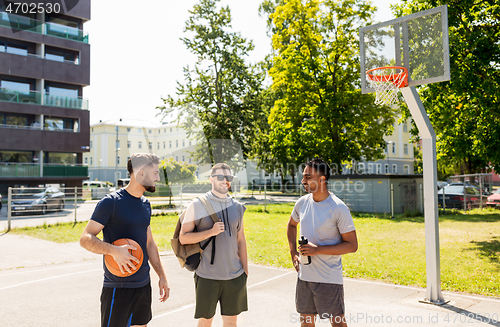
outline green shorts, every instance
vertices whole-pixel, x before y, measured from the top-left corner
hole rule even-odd
[[[247,276],[245,272],[238,277],[230,280],[215,280],[203,278],[194,273],[195,284],[196,300],[195,319],[203,318],[210,319],[215,315],[217,302],[220,302],[221,315],[228,316],[234,316],[238,315],[242,312],[248,310],[247,297],[247,290],[246,286],[247,280]]]

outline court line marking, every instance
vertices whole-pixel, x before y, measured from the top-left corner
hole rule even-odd
[[[164,313],[160,315],[156,316],[153,317],[152,320],[166,316],[189,308],[195,307],[195,303],[192,303],[187,305],[181,306],[181,307],[171,311]],[[251,289],[252,288],[274,280],[283,277],[292,273],[294,272],[292,271],[279,275],[274,277],[260,282],[249,286],[248,285],[247,289]]]
[[[415,290],[417,291],[426,292],[426,288],[419,288],[410,286],[402,285],[390,284],[379,282],[366,280],[356,279],[344,277],[345,280],[357,282],[361,283],[365,283],[385,286],[392,287]],[[443,293],[453,296],[469,298],[484,301],[500,302],[500,299],[494,298],[475,296],[457,293],[452,292],[444,290],[442,290],[442,294]]]
[[[2,274],[2,271],[0,271],[0,276],[2,277],[7,276],[16,275],[34,272],[41,272],[53,270],[58,269],[64,269],[85,266],[98,263],[102,264],[102,261],[99,261],[95,260],[95,262],[90,262],[82,264],[73,265],[69,265],[64,267],[52,267],[50,268],[33,270],[25,271],[11,272],[6,274]],[[31,267],[24,267],[22,268],[13,268],[16,269],[27,269]]]
[[[49,277],[45,278],[22,283],[16,284],[9,286],[1,288],[0,287],[0,291],[16,287],[25,285],[39,282],[48,280],[55,279],[63,277],[71,276],[79,274],[97,271],[102,271],[102,268],[98,268],[100,269],[95,269],[77,272],[61,275]]]
[[[32,270],[22,271],[12,272],[12,269],[6,270],[2,270],[6,272],[9,271],[9,273],[3,274],[1,269],[0,272],[0,277],[24,274],[35,272],[41,272],[59,269],[68,269],[76,267],[86,266],[96,264],[101,264],[102,266],[102,262],[103,261],[98,258],[94,259],[89,259],[87,263],[78,264],[59,267],[54,267],[42,269]],[[160,260],[165,261],[169,261],[177,258],[163,258]],[[31,267],[27,266],[29,267],[18,268],[14,268],[14,270],[17,269],[27,269],[37,267],[35,266]],[[59,264],[71,264],[69,263],[56,263]]]

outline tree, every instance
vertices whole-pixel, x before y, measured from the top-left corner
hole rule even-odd
[[[299,164],[313,157],[320,156],[331,163],[336,172],[341,173],[342,164],[355,160],[373,160],[381,158],[386,145],[383,135],[392,133],[395,112],[389,106],[375,106],[373,95],[362,95],[360,91],[359,42],[358,26],[371,23],[370,17],[376,9],[365,2],[358,0],[333,1],[329,0],[290,0],[280,6],[280,1],[268,2],[265,10],[275,8],[275,12],[270,15],[272,22],[270,27],[275,55],[269,73],[273,80],[273,90],[280,95],[273,107],[269,119],[271,130],[269,138],[271,154],[290,159]]]
[[[412,0],[393,6],[393,11],[398,17],[446,4],[448,5],[451,81],[431,84],[419,88],[419,93],[436,133],[438,162],[443,159],[449,163],[450,167],[458,166],[461,173],[474,173],[486,170],[488,166],[498,167],[500,163],[500,113],[498,93],[498,85],[500,81],[500,22],[499,5],[497,1],[461,0],[446,1],[442,0],[434,1]],[[418,140],[418,129],[413,125],[412,133]],[[408,110],[404,110],[404,119],[410,115]]]
[[[171,206],[171,200],[172,196],[171,185],[174,183],[193,183],[195,180],[195,176],[194,174],[198,166],[176,161],[172,158],[167,158],[169,159],[162,160],[159,166],[160,170],[163,171],[163,176],[166,184],[169,190],[169,206]]]
[[[244,59],[254,47],[251,41],[248,41],[238,33],[231,31],[231,15],[228,7],[217,8],[218,0],[201,0],[190,12],[191,16],[186,23],[185,32],[193,36],[180,39],[197,58],[194,68],[184,67],[185,84],[178,82],[176,98],[169,95],[164,101],[165,106],[158,107],[164,117],[174,110],[179,111],[178,120],[179,125],[186,129],[189,137],[194,136],[198,142],[193,156],[199,164],[209,164],[215,161],[230,161],[241,149],[244,159],[248,156],[255,133],[255,125],[264,118],[257,103],[264,75],[257,65],[246,64]]]

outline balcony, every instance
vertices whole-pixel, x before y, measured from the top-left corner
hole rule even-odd
[[[73,27],[52,23],[46,23],[23,16],[20,15],[10,14],[6,12],[0,12],[0,26],[3,26],[36,33],[53,36],[85,43],[89,43],[89,36],[84,31]]]
[[[0,88],[0,101],[14,102],[19,103],[27,103],[48,106],[62,107],[66,108],[88,110],[88,99],[80,97],[68,97],[46,94],[44,94],[43,99],[43,105],[41,99],[41,93],[36,91],[24,92]]]
[[[41,96],[40,92],[32,91],[26,92],[22,92],[8,89],[4,88],[0,88],[0,101],[14,102],[18,103],[22,103],[41,104]]]
[[[87,43],[89,43],[88,34],[82,30],[75,28],[59,24],[51,23],[45,23],[45,34],[58,37],[76,41]]]
[[[88,99],[80,97],[68,97],[45,94],[44,97],[44,101],[43,105],[69,108],[78,109],[88,110]]]
[[[12,163],[0,162],[0,178],[8,177],[12,178],[13,177],[25,178],[36,177],[88,177],[88,167],[80,164],[69,165],[55,164],[44,164],[43,169],[43,176],[40,176],[40,165],[38,164]]]
[[[2,26],[24,30],[36,33],[42,34],[42,22],[37,20],[32,19],[28,17],[22,16],[20,15],[10,14],[6,12],[0,12],[0,26]]]

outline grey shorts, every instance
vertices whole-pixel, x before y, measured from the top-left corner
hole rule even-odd
[[[301,314],[319,314],[320,319],[329,319],[333,317],[344,315],[345,311],[343,285],[339,284],[322,283],[302,281],[298,277],[297,281],[295,302],[296,302],[296,311]]]

